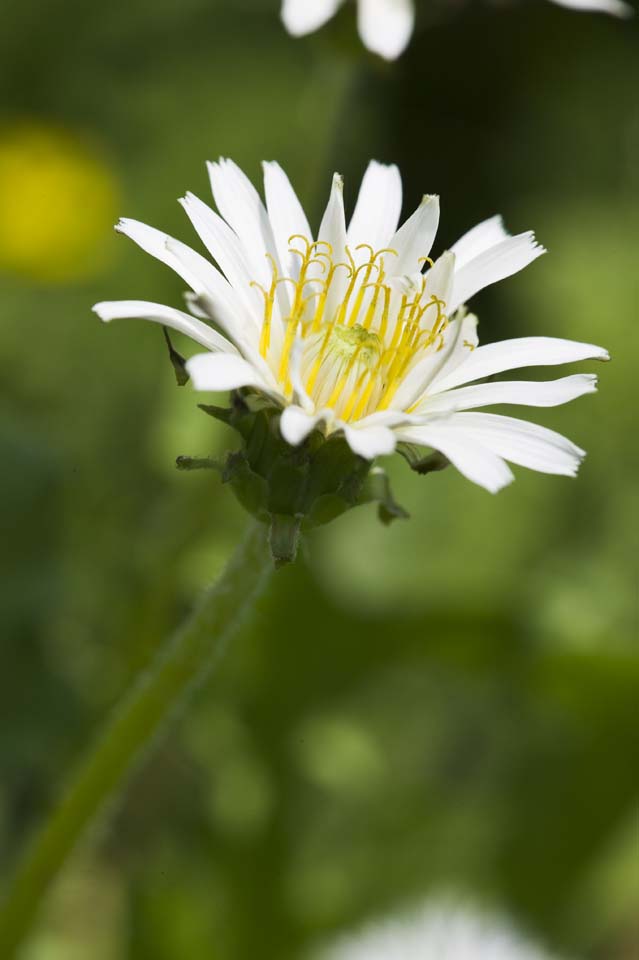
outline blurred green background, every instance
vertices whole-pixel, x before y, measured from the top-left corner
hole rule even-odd
[[[443,214],[437,253],[482,218],[501,211],[513,233],[533,226],[550,253],[530,269],[475,298],[482,340],[544,333],[605,344],[614,362],[600,368],[600,394],[533,417],[571,437],[590,452],[576,482],[518,470],[516,483],[494,498],[451,471],[419,479],[401,461],[389,463],[397,496],[413,518],[382,529],[371,508],[353,511],[314,537],[301,563],[282,571],[216,675],[137,771],[106,821],[83,843],[52,892],[24,957],[28,960],[293,960],[333,932],[443,888],[505,905],[521,925],[558,953],[596,960],[635,960],[639,954],[638,713],[636,475],[637,232],[639,225],[639,32],[636,23],[574,13],[540,2],[496,7],[423,2],[418,35],[397,65],[385,65],[359,47],[351,8],[315,37],[293,41],[280,27],[276,0],[132,0],[107,4],[5,0],[0,40],[1,596],[3,631],[0,685],[0,855],[3,879],[114,703],[233,549],[246,520],[214,475],[176,473],[175,456],[225,450],[234,438],[199,412],[191,388],[177,389],[159,328],[129,320],[104,328],[89,311],[96,299],[142,298],[181,305],[181,281],[110,229],[118,215],[132,216],[194,241],[176,198],[190,188],[208,200],[204,160],[231,155],[258,183],[260,159],[279,159],[317,223],[335,168],[345,175],[349,203],[370,157],[401,165],[407,215],[425,192],[441,193]]]

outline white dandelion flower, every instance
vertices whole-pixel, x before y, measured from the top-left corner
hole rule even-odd
[[[394,60],[405,50],[413,33],[415,18],[414,0],[358,0],[358,25],[361,38],[366,47],[373,52],[388,60]],[[283,0],[281,14],[285,27],[293,36],[301,36],[315,31],[333,17],[344,0]],[[633,8],[621,0],[553,0],[556,4],[576,10],[607,13],[623,17],[632,16]]]
[[[186,362],[196,390],[213,391],[252,388],[282,410],[280,429],[287,443],[299,446],[314,429],[343,434],[353,452],[368,460],[393,452],[398,442],[437,449],[466,477],[494,493],[514,479],[506,461],[545,473],[575,476],[584,452],[560,434],[516,418],[475,411],[498,403],[550,408],[596,390],[596,377],[586,373],[543,382],[520,381],[478,382],[506,370],[609,357],[605,348],[546,336],[515,339],[478,346],[477,319],[464,306],[478,291],[523,269],[544,252],[531,231],[510,237],[498,216],[480,223],[434,261],[429,258],[439,221],[439,197],[425,195],[419,207],[398,230],[403,188],[397,167],[370,162],[351,219],[346,227],[341,176],[334,175],[329,201],[317,234],[313,234],[301,205],[284,171],[275,163],[264,163],[266,206],[244,173],[230,159],[208,164],[217,213],[190,193],[180,201],[215,264],[171,236],[133,220],[123,219],[116,229],[177,272],[192,290],[186,297],[191,313],[154,303],[135,301],[101,302],[93,308],[104,322],[121,317],[141,317],[181,331],[207,349]]]
[[[312,960],[551,960],[547,953],[533,945],[520,934],[502,917],[482,913],[465,906],[435,901],[415,912],[370,925],[352,935],[347,935],[314,955]]]

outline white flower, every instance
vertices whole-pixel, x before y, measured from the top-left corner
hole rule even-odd
[[[388,60],[396,59],[405,49],[413,32],[415,19],[414,0],[358,0],[358,22],[361,38],[367,48]],[[345,0],[282,0],[282,19],[287,30],[296,37],[311,33],[328,21]],[[632,7],[620,0],[554,0],[558,5],[579,10],[602,12],[624,17],[632,15]]]
[[[555,3],[566,8],[571,9],[589,12],[601,12],[624,18],[632,17],[634,13],[633,8],[628,4],[619,0],[551,0]]]
[[[609,357],[601,347],[550,337],[531,337],[478,346],[476,317],[467,313],[464,304],[481,289],[522,269],[544,252],[530,232],[509,236],[498,216],[480,223],[434,262],[429,257],[439,221],[439,198],[427,195],[411,217],[397,230],[402,202],[402,183],[397,167],[370,162],[347,230],[341,177],[335,174],[326,211],[315,239],[299,201],[283,170],[275,163],[264,163],[266,208],[249,180],[231,160],[209,164],[212,191],[221,216],[190,193],[180,202],[217,266],[179,241],[135,220],[122,220],[116,229],[177,272],[193,291],[186,298],[193,315],[160,304],[136,301],[102,302],[93,307],[102,320],[138,316],[179,330],[208,349],[186,363],[196,389],[210,392],[251,387],[282,408],[281,431],[288,443],[298,446],[314,428],[342,432],[353,451],[368,460],[392,452],[399,440],[437,449],[465,476],[494,493],[514,479],[505,460],[543,472],[574,476],[584,452],[562,436],[544,428],[506,416],[466,411],[501,403],[543,407],[559,405],[597,388],[594,375],[579,374],[541,383],[525,381],[476,383],[504,370]]]
[[[368,49],[388,60],[396,59],[407,47],[414,28],[415,13],[413,0],[358,0],[358,24],[360,36]],[[292,35],[299,36],[312,32],[320,27],[334,15],[344,0],[283,0],[282,9],[282,18],[285,26]]]
[[[416,912],[380,923],[370,925],[354,935],[345,937],[315,955],[313,960],[549,960],[548,955],[528,942],[502,918],[483,914],[465,907],[444,903],[433,902]]]

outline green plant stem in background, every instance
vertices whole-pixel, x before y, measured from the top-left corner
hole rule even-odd
[[[147,747],[207,675],[223,653],[230,639],[265,586],[273,566],[263,525],[255,524],[250,529],[216,584],[208,589],[184,624],[157,653],[155,659],[121,703],[99,739],[64,791],[59,804],[34,840],[9,889],[0,914],[0,958],[9,960],[28,933],[44,894],[85,829],[120,785],[143,748]]]

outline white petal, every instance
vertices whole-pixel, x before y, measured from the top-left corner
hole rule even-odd
[[[116,301],[96,303],[91,309],[105,322],[121,318],[139,318],[158,323],[176,330],[186,335],[201,345],[211,350],[234,354],[238,353],[235,346],[205,323],[181,311],[164,305],[143,301]]]
[[[250,268],[253,280],[268,288],[272,278],[272,272],[268,257],[272,257],[280,273],[281,269],[271,225],[266,209],[257,191],[243,171],[233,161],[223,158],[217,163],[208,163],[208,167],[214,199],[221,214],[240,239]],[[279,285],[276,299],[282,318],[288,315],[289,300],[285,285]]]
[[[179,201],[208,251],[218,264],[235,291],[241,296],[252,317],[255,313],[255,320],[261,322],[261,312],[256,314],[256,305],[260,304],[250,286],[251,277],[250,270],[243,247],[236,234],[221,217],[192,193],[189,193]]]
[[[533,231],[505,239],[480,253],[462,267],[456,274],[450,306],[451,311],[465,303],[478,291],[521,270],[545,252],[544,248],[537,244]]]
[[[544,473],[575,476],[585,452],[561,435],[538,425],[517,419],[494,414],[480,413],[456,413],[446,417],[446,430],[457,431],[461,437],[475,440],[499,456],[516,464]]]
[[[450,372],[446,370],[429,385],[429,391],[439,393],[452,388],[508,370],[543,365],[555,365],[589,359],[608,360],[609,356],[607,350],[594,345],[558,338],[536,337],[507,340],[482,346],[469,353],[465,360]]]
[[[571,9],[592,12],[602,12],[625,18],[635,15],[633,7],[618,0],[552,0],[559,5]]]
[[[299,406],[289,405],[284,409],[280,421],[280,428],[282,435],[287,442],[293,446],[301,444],[320,422],[326,420],[327,410],[314,414],[309,414]]]
[[[116,231],[130,238],[145,251],[170,267],[198,294],[209,292],[223,278],[211,263],[190,248],[163,232],[141,222],[123,217],[116,226]],[[170,242],[172,249],[168,247]]]
[[[420,399],[420,394],[425,393],[429,396],[436,392],[435,385],[465,361],[477,344],[477,317],[472,314],[467,314],[463,311],[458,311],[443,334],[443,346],[431,347],[421,362],[415,365],[409,374],[412,378],[412,404]],[[404,396],[411,393],[403,383],[394,399],[393,408],[400,409],[397,396],[401,402]],[[418,366],[421,374],[421,389],[415,390]]]
[[[300,36],[312,32],[320,27],[334,15],[343,0],[283,0],[281,15],[286,29],[295,36]]]
[[[450,326],[442,348],[438,349],[433,344],[407,374],[392,399],[391,406],[393,410],[404,410],[411,406],[421,395],[445,362],[456,340],[455,329]],[[454,273],[455,259],[454,254],[447,252],[441,256],[426,276],[427,282],[426,295],[434,295],[445,301],[449,293]],[[424,326],[428,328],[436,319],[435,309],[431,308],[424,316]]]
[[[356,248],[359,244],[369,244],[376,251],[388,246],[391,238],[395,233],[401,212],[402,202],[402,185],[401,176],[396,165],[384,165],[371,160],[363,178],[354,212],[348,228],[347,239],[353,255],[358,259]],[[368,252],[364,257],[368,259]]]
[[[365,45],[372,51],[389,60],[396,59],[404,50],[408,44],[414,28],[414,0],[359,0],[359,10],[358,21],[360,34]]]
[[[116,230],[130,238],[146,252],[155,257],[175,271],[192,289],[198,296],[209,300],[211,307],[210,316],[223,327],[228,334],[239,344],[246,332],[247,324],[255,326],[228,282],[210,262],[186,245],[164,233],[138,221],[123,218],[117,225]]]
[[[291,349],[289,364],[289,376],[293,390],[294,401],[301,406],[308,413],[313,413],[315,406],[305,388],[302,377],[301,368],[303,356],[304,345],[302,337],[297,337]]]
[[[333,259],[334,263],[346,260],[346,232],[343,193],[343,178],[336,172],[333,177],[330,197],[319,229],[318,240],[329,243],[333,252]],[[335,273],[333,281],[330,288],[326,306],[326,312],[329,317],[344,297],[348,282],[346,271],[338,268]]]
[[[434,296],[443,301],[445,305],[445,312],[450,316],[452,311],[449,307],[449,303],[456,270],[456,257],[452,251],[447,251],[438,258],[431,269],[425,274],[426,282],[426,294],[430,297]],[[425,323],[427,327],[431,318],[431,311],[425,314]]]
[[[263,162],[265,194],[268,214],[272,226],[280,262],[284,275],[296,279],[299,274],[300,262],[299,256],[290,253],[290,246],[301,245],[290,239],[295,235],[301,235],[311,242],[312,234],[307,218],[300,202],[286,174],[276,162]]]
[[[597,377],[589,374],[578,374],[551,381],[503,381],[458,388],[431,397],[427,396],[414,413],[438,413],[452,411],[462,411],[480,407],[498,404],[511,404],[535,407],[554,407],[571,401],[584,394],[596,392]]]
[[[393,428],[401,424],[414,422],[412,417],[408,416],[400,411],[388,409],[374,412],[356,421],[357,428],[364,428],[370,426],[385,426]],[[417,422],[421,423],[421,420]]]
[[[420,259],[429,256],[438,229],[440,213],[439,197],[435,195],[425,195],[419,207],[394,235],[388,245],[399,253],[397,258],[388,257],[388,272],[395,275],[400,275],[412,273],[421,269]]]
[[[510,236],[504,226],[502,217],[498,215],[481,222],[461,237],[451,248],[456,255],[458,270],[477,256],[506,239]]]
[[[343,193],[343,179],[340,174],[335,173],[332,180],[331,191],[328,203],[323,216],[318,235],[318,239],[329,242],[334,250],[334,257],[338,258],[345,254],[346,238],[346,232]]]
[[[275,244],[268,215],[259,194],[249,179],[233,161],[221,157],[218,163],[207,163],[213,194],[218,210],[240,239],[251,261],[255,260],[259,264],[260,272],[256,279],[260,280],[271,277],[265,257],[266,252],[276,254]]]
[[[433,388],[433,384],[446,377],[461,364],[465,362],[473,351],[477,349],[479,340],[477,331],[478,321],[476,315],[466,313],[465,308],[459,309],[444,334],[444,348],[440,351],[443,355],[442,361],[428,386],[429,393]]]
[[[265,389],[265,384],[253,366],[241,357],[212,353],[202,353],[191,357],[186,363],[187,370],[191,377],[196,390],[221,392],[247,386]]]
[[[210,319],[209,315],[203,307],[203,306],[198,295],[189,290],[183,292],[183,298],[189,310],[191,315],[199,319],[206,321]]]
[[[431,447],[443,453],[463,476],[494,494],[514,480],[512,472],[502,458],[489,450],[467,432],[462,432],[449,428],[447,420],[446,423],[404,428],[397,431],[400,439],[408,442]]]
[[[350,426],[346,424],[340,424],[346,439],[352,451],[363,458],[371,460],[378,456],[391,454],[395,449],[397,438],[394,432],[387,427],[381,425],[361,428]]]

